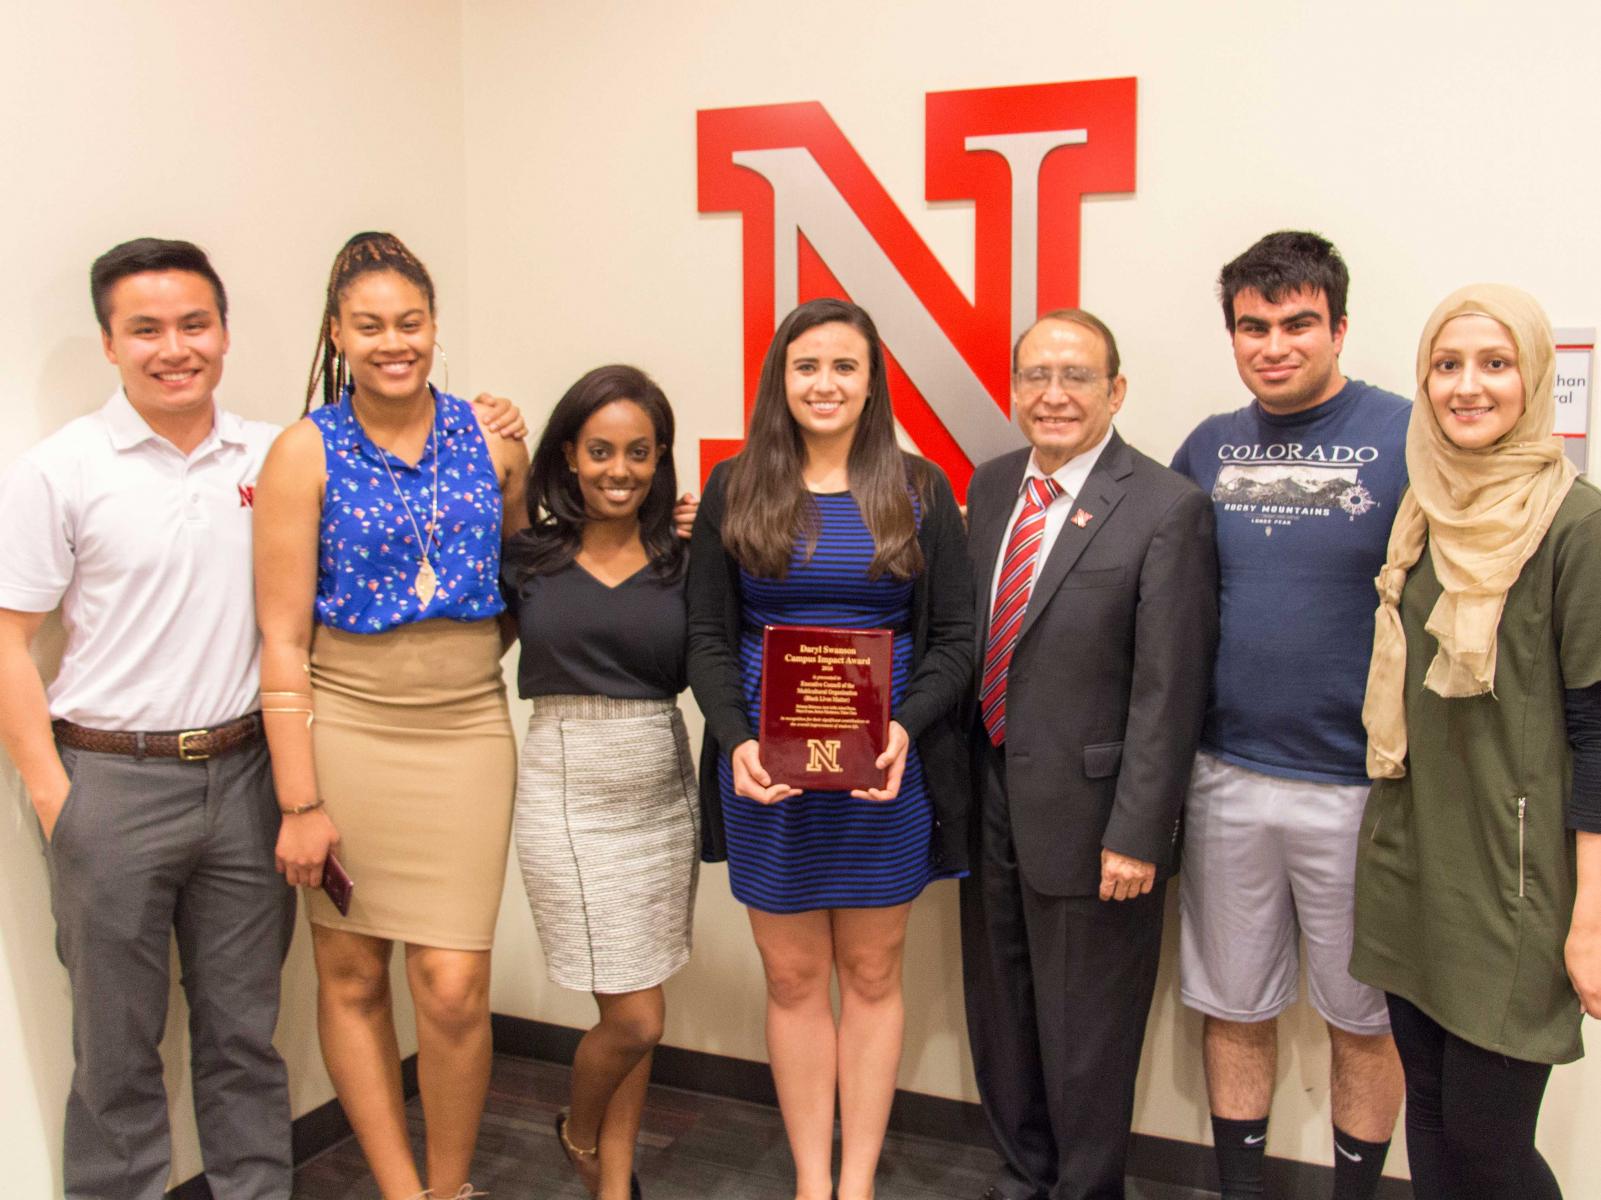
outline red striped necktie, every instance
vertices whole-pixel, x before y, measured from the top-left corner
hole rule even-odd
[[[1028,478],[1027,495],[1007,544],[993,604],[979,694],[983,722],[995,747],[1005,741],[1007,675],[1012,655],[1018,641],[1033,584],[1034,567],[1044,535],[1046,509],[1064,490],[1053,478]]]

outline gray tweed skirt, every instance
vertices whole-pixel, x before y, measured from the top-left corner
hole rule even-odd
[[[518,768],[513,838],[550,980],[564,987],[612,995],[659,985],[683,966],[689,957],[694,899],[698,875],[699,813],[695,774],[683,721],[674,700],[621,700],[598,696],[544,696],[535,698]]]

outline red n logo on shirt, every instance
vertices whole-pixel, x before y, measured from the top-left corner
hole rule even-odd
[[[238,490],[240,503],[240,507],[253,508],[254,488],[254,484],[238,484]]]

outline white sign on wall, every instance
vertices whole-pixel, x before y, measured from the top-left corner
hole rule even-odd
[[[1554,331],[1556,344],[1555,385],[1555,433],[1564,438],[1567,456],[1582,472],[1586,471],[1590,407],[1592,366],[1596,335],[1595,328],[1559,328]]]

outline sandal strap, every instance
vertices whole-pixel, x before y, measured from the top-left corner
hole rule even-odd
[[[563,1111],[557,1123],[557,1131],[560,1139],[565,1149],[574,1156],[581,1159],[592,1159],[598,1156],[598,1143],[594,1146],[586,1149],[578,1146],[572,1141],[567,1132],[568,1118],[570,1114]]]

